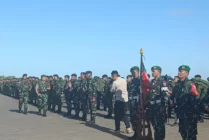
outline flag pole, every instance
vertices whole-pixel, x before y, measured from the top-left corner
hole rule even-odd
[[[141,100],[140,105],[141,110],[140,108],[142,120],[142,135],[145,136],[146,135],[145,132],[145,120],[144,116],[145,118],[144,113],[144,93],[142,91],[142,77],[143,79],[142,74],[144,68],[143,67],[143,56],[144,52],[142,48],[140,50],[140,58],[141,56],[140,65],[140,90],[141,94],[140,97],[141,95],[140,102]]]

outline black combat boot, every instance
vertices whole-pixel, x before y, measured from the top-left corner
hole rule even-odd
[[[112,118],[112,115],[110,114],[107,115],[103,118],[110,119]]]
[[[94,125],[95,123],[95,118],[91,118],[91,120],[86,123],[89,125]]]
[[[57,111],[55,112],[59,114],[63,111],[61,111],[61,107],[59,106]]]
[[[54,112],[55,112],[55,106],[53,106],[51,111]]]
[[[38,115],[41,115],[41,110],[39,108],[38,113]]]
[[[87,114],[83,113],[82,120],[83,121],[87,121]]]
[[[24,114],[27,115],[27,109],[24,109]]]
[[[22,112],[22,108],[21,110],[20,106],[18,112],[21,113]]]

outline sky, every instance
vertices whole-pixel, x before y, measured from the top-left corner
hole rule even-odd
[[[43,74],[51,75],[56,74],[63,76],[67,74],[77,73],[78,75],[84,71],[91,70],[94,76],[102,76],[104,73],[110,76],[111,70],[117,70],[121,76],[125,77],[130,74],[130,67],[140,65],[140,49],[143,48],[145,57],[144,62],[147,72],[151,74],[151,66],[158,65],[162,67],[162,75],[167,74],[171,76],[177,75],[179,66],[184,64],[191,67],[190,78],[199,73],[204,78],[209,77],[209,0],[58,0],[8,0],[6,1],[0,0],[0,49],[1,53],[0,58],[0,75],[21,77],[24,72],[31,76],[39,76]]]

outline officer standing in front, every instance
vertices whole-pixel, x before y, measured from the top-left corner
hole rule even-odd
[[[166,102],[165,98],[166,96],[166,92],[168,92],[168,89],[167,84],[161,76],[161,71],[162,71],[161,67],[157,66],[153,66],[151,69],[152,73],[152,76],[155,78],[151,80],[150,91],[146,99],[146,105],[148,109],[147,110],[147,115],[150,120],[154,130],[154,139],[157,140],[164,140],[165,138],[165,130],[166,112]]]

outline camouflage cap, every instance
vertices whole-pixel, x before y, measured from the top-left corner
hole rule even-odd
[[[130,73],[131,72],[135,70],[137,70],[139,73],[139,67],[138,66],[134,66],[130,69]]]
[[[153,66],[151,69],[151,71],[155,70],[159,70],[161,73],[162,70],[160,66]]]
[[[190,72],[190,67],[186,65],[181,65],[178,69],[179,71],[183,70],[184,71]]]

